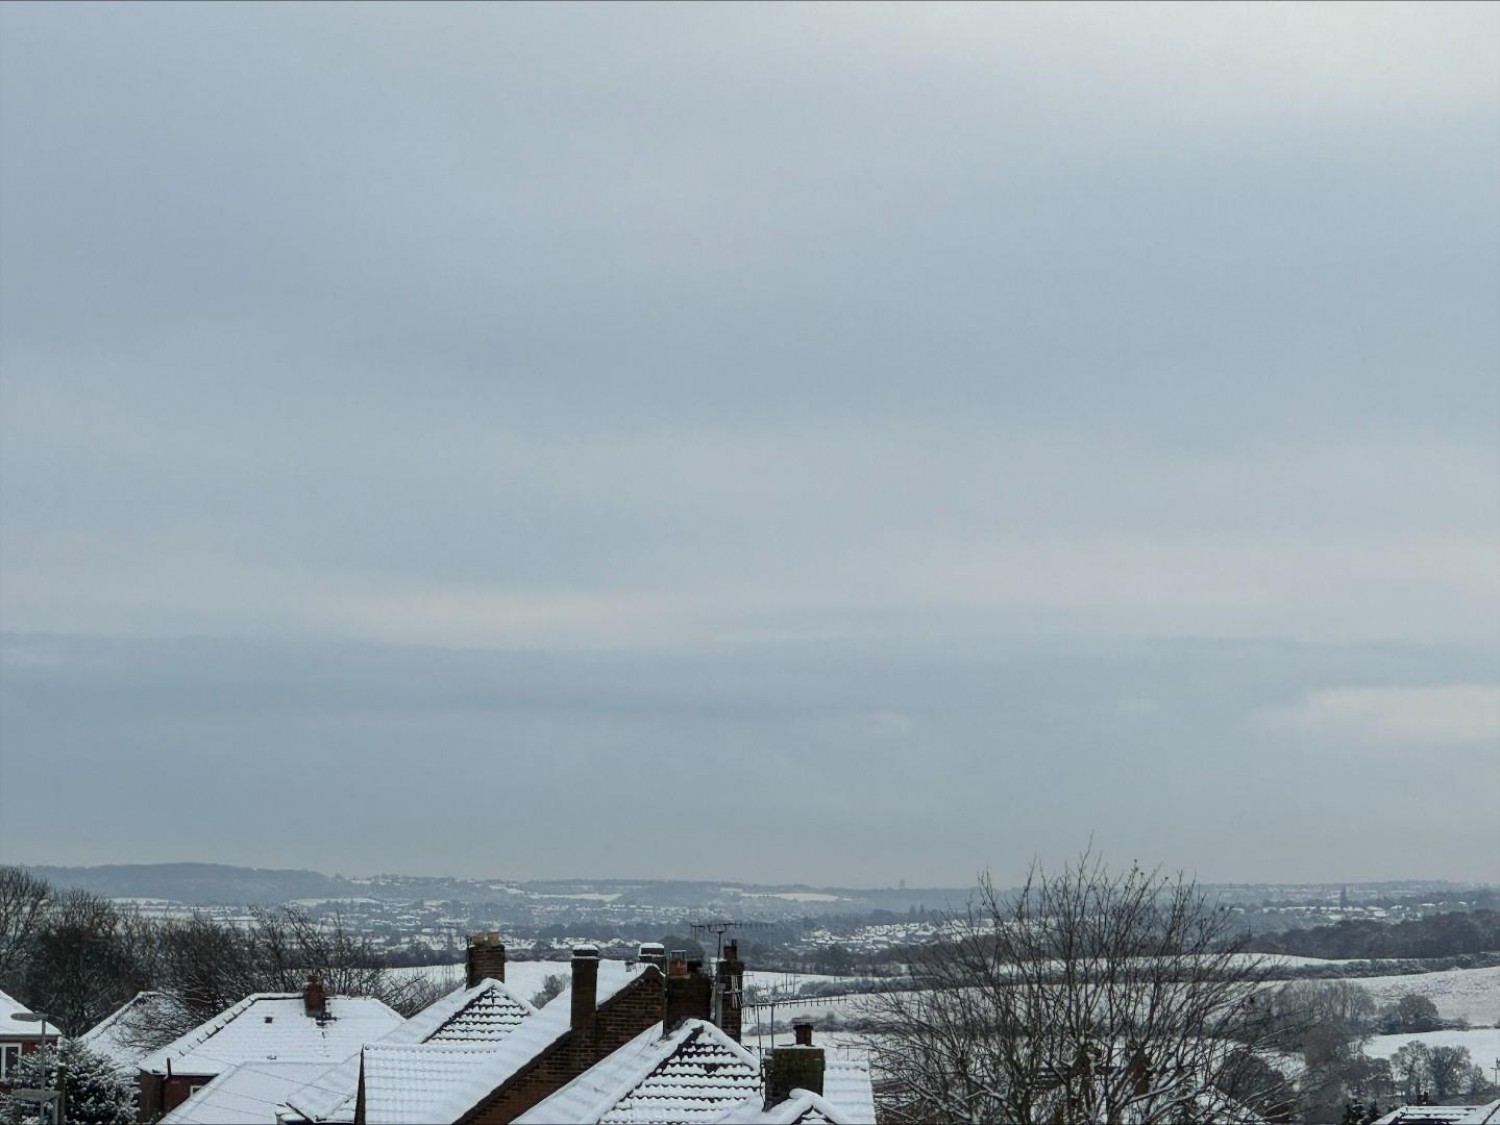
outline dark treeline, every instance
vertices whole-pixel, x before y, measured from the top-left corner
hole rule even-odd
[[[251,907],[244,925],[231,925],[201,916],[168,920],[149,919],[85,890],[61,890],[17,867],[0,867],[0,988],[35,1011],[43,1012],[68,1035],[82,1034],[141,991],[161,992],[161,1001],[138,1013],[131,1031],[145,1048],[160,1046],[253,992],[298,992],[309,975],[317,975],[331,994],[376,996],[406,1015],[431,1001],[433,987],[417,976],[400,977],[370,943],[333,920],[314,920],[294,908]]]
[[[1392,924],[1371,920],[1347,920],[1331,925],[1258,936],[1249,946],[1252,951],[1319,958],[1346,959],[1432,959],[1500,951],[1500,912],[1485,910],[1443,913]]]

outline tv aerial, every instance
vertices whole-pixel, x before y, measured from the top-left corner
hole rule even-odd
[[[772,923],[761,921],[719,919],[689,923],[695,940],[711,932],[717,936],[716,960],[722,960],[725,935],[731,930],[756,929],[769,929],[774,927]]]

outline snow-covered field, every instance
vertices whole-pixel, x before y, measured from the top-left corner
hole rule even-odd
[[[865,1062],[868,1058],[872,1035],[868,1033],[832,1031],[817,1031],[814,1037],[814,1045],[823,1047],[831,1057]],[[750,1031],[743,1036],[744,1044],[761,1049],[792,1045],[796,1035],[790,1030],[782,1030],[778,1018],[778,1030],[774,1037],[766,1033],[758,1034]]]
[[[541,990],[548,975],[562,975],[566,981],[571,973],[568,962],[532,961],[508,961],[506,967],[506,983],[522,998],[529,1000]],[[441,965],[408,967],[392,970],[399,979],[417,977],[434,982],[450,990],[462,986],[465,981],[465,968],[462,963]]]
[[[1418,993],[1431,999],[1444,1019],[1465,1020],[1477,1028],[1493,1028],[1500,1020],[1500,967],[1406,975],[1342,978],[1367,989],[1378,1006],[1389,1005],[1407,993]],[[746,972],[745,985],[759,990],[759,997],[766,1000],[773,993],[783,997],[796,995],[805,985],[849,983],[850,978],[819,974],[769,972],[752,970]],[[528,999],[541,990],[547,975],[569,976],[567,961],[512,961],[507,964],[506,979],[519,994]],[[817,1018],[829,1012],[844,1020],[857,1014],[858,995],[821,998],[797,1009],[778,1005],[777,1026],[795,1010]],[[454,989],[463,983],[464,970],[461,964],[396,969],[399,976],[417,975]],[[1286,963],[1317,964],[1307,958],[1285,958]],[[770,1019],[757,1008],[755,1016],[747,1012],[747,1025],[753,1018]]]
[[[1430,1048],[1443,1046],[1468,1048],[1474,1062],[1488,1070],[1500,1061],[1500,1028],[1474,1028],[1463,1030],[1450,1030],[1377,1036],[1367,1040],[1362,1049],[1371,1058],[1388,1058],[1406,1044],[1419,1040]]]
[[[824,974],[777,972],[747,969],[744,976],[744,983],[747,988],[756,987],[765,992],[774,991],[779,994],[797,993],[803,986],[821,984],[848,985],[854,978]]]
[[[1478,1027],[1493,1026],[1500,1021],[1500,967],[1473,969],[1456,969],[1424,974],[1354,978],[1346,979],[1367,989],[1380,1007],[1392,1003],[1407,993],[1418,993],[1431,999],[1444,1019],[1465,1020]]]
[[[848,985],[854,978],[824,974],[775,972],[746,970],[744,986],[758,988],[763,994],[794,995],[806,985]],[[541,989],[547,975],[563,975],[566,979],[571,971],[568,961],[531,961],[509,960],[506,967],[506,981],[519,993],[527,998]],[[463,963],[407,967],[392,970],[399,979],[418,977],[457,987],[463,982],[465,972]]]

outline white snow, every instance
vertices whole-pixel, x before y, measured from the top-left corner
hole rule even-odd
[[[1343,978],[1367,989],[1380,1007],[1391,1004],[1407,993],[1417,993],[1431,999],[1445,1020],[1464,1020],[1475,1026],[1492,1026],[1500,1021],[1500,967],[1472,969],[1457,969],[1421,974],[1355,978]]]
[[[1463,1047],[1468,1049],[1474,1062],[1487,1070],[1500,1062],[1500,1028],[1472,1028],[1470,1029],[1394,1034],[1377,1036],[1367,1040],[1362,1048],[1365,1054],[1373,1058],[1389,1058],[1408,1043],[1420,1041],[1430,1047]]]

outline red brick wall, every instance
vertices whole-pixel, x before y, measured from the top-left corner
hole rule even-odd
[[[213,1080],[211,1075],[174,1075],[170,1078],[141,1071],[138,1075],[139,1098],[138,1113],[139,1120],[146,1122],[153,1121],[186,1101],[190,1095],[192,1087],[204,1085]]]

